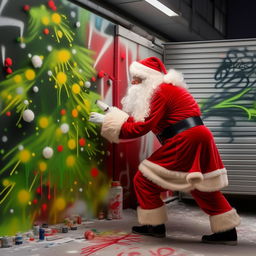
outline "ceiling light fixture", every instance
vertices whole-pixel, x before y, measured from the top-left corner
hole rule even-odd
[[[160,2],[156,0],[144,0],[162,12],[169,16],[178,16],[178,14],[173,11],[169,8]]]

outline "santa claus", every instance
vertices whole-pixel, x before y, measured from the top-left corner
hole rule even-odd
[[[119,143],[119,139],[128,139],[142,136],[151,131],[157,136],[162,146],[150,156],[141,162],[134,178],[134,186],[139,206],[137,210],[140,225],[132,228],[133,233],[165,238],[167,216],[164,202],[160,198],[160,193],[169,190],[190,192],[193,197],[203,211],[209,215],[211,228],[214,234],[202,236],[202,242],[208,243],[237,244],[237,235],[235,227],[239,225],[240,219],[236,211],[228,202],[219,190],[228,185],[227,172],[222,162],[212,134],[202,121],[200,117],[201,113],[198,104],[188,91],[182,74],[174,70],[167,71],[162,61],[155,57],[151,57],[140,61],[133,62],[130,67],[130,71],[132,78],[132,84],[128,90],[127,95],[122,99],[123,111],[115,107],[110,107],[106,115],[91,112],[90,121],[102,123],[101,135],[113,143]]]

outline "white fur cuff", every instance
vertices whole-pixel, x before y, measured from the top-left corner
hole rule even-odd
[[[101,135],[112,143],[119,143],[119,136],[121,128],[123,123],[128,119],[129,115],[123,111],[115,107],[113,107],[110,112],[105,115],[104,121],[102,125],[101,131]]]
[[[137,209],[138,218],[138,222],[143,225],[159,225],[164,224],[167,220],[168,219],[167,216],[166,209],[165,205],[161,206],[161,207],[153,209],[143,209],[139,207]]]
[[[204,178],[202,173],[200,172],[190,172],[192,173],[188,173],[188,175],[186,177],[186,181],[190,184],[192,185],[202,182]]]
[[[210,221],[211,229],[213,233],[222,232],[232,229],[240,224],[240,218],[235,209],[233,209],[223,214],[222,214],[210,216]]]

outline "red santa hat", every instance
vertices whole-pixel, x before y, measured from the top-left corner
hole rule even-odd
[[[154,77],[157,77],[162,76],[163,78],[163,82],[165,83],[172,84],[178,86],[187,87],[187,86],[184,80],[182,73],[179,72],[173,69],[169,69],[168,73],[164,65],[160,59],[156,57],[151,57],[138,61],[134,61],[130,66],[130,72],[133,77],[139,77],[142,79],[154,79]]]

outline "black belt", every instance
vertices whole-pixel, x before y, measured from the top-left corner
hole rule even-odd
[[[161,143],[162,145],[165,140],[173,137],[179,133],[180,133],[190,128],[201,125],[205,125],[199,115],[194,117],[191,117],[180,121],[164,129],[163,132],[160,133],[156,135],[160,143]]]

